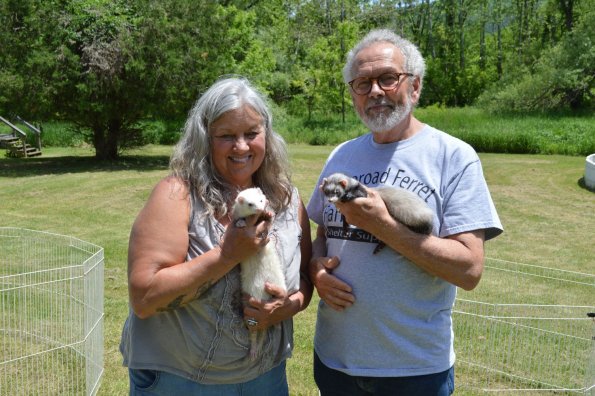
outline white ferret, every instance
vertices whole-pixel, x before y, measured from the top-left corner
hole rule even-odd
[[[284,274],[282,268],[280,259],[274,245],[274,241],[270,240],[258,253],[246,259],[240,263],[241,271],[241,281],[242,291],[256,298],[265,300],[271,297],[265,290],[265,281],[287,290]],[[245,218],[251,215],[260,214],[264,213],[268,204],[268,201],[260,188],[250,188],[242,191],[237,196],[232,209],[232,218],[233,222],[236,227],[245,227],[246,223]],[[250,331],[251,348],[250,346],[250,355],[251,359],[255,359],[260,352],[266,335],[266,330]]]
[[[377,187],[372,187],[380,196],[383,200],[386,206],[388,211],[394,219],[402,223],[415,232],[427,235],[431,234],[433,227],[433,212],[425,202],[419,196],[412,192],[407,190],[388,186],[381,186]],[[323,179],[321,187],[324,194],[328,199],[332,203],[339,201],[344,202],[350,201],[359,197],[366,197],[367,194],[361,183],[357,180],[341,173],[335,173]],[[380,242],[374,252],[374,254],[384,247],[384,243]],[[345,220],[343,225],[347,226]]]

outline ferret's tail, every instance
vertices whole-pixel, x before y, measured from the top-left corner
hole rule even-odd
[[[256,360],[257,356],[260,354],[264,337],[264,331],[251,331],[250,334],[250,358],[252,361]]]

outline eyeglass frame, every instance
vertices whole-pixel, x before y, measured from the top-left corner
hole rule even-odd
[[[380,75],[374,78],[364,77],[358,77],[348,82],[348,84],[351,88],[354,93],[361,96],[368,95],[371,91],[375,82],[379,88],[386,92],[394,90],[398,87],[401,82],[401,76],[405,76],[412,77],[415,75],[411,73],[394,73],[388,72]],[[364,93],[359,93],[354,90],[353,83],[359,79],[367,79],[370,83],[370,87],[368,91]],[[397,81],[394,87],[386,89],[380,84],[380,78],[386,74],[396,76]]]

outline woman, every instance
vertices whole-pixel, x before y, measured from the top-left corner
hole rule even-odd
[[[131,395],[173,395],[188,394],[211,395],[238,395],[242,394],[279,395],[289,394],[284,366],[293,346],[292,316],[307,307],[312,294],[311,282],[302,278],[311,255],[311,243],[309,223],[302,201],[290,182],[286,147],[281,137],[272,130],[271,115],[264,99],[244,78],[227,78],[217,82],[197,101],[186,122],[184,134],[175,149],[170,162],[171,175],[158,183],[133,225],[129,242],[128,275],[131,312],[125,324],[120,348],[129,369]],[[273,298],[263,301],[241,295],[239,262],[255,253],[267,243],[274,243],[282,261],[288,291],[268,284],[266,290]],[[249,187],[260,187],[267,197],[274,212],[274,219],[249,217],[244,228],[235,227],[229,215],[237,192]],[[265,330],[267,337],[260,354],[254,359],[249,357],[250,331]]]

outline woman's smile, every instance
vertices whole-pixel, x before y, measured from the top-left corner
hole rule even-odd
[[[252,186],[252,179],[254,174],[262,164],[265,154],[265,128],[261,116],[248,105],[228,112],[211,124],[210,131],[213,140],[212,149],[212,156],[214,165],[217,172],[225,181],[239,188],[244,188]]]

